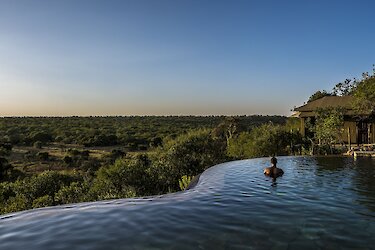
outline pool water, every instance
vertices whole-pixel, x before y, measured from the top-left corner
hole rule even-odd
[[[300,249],[375,249],[375,159],[367,158],[354,159],[341,157],[279,157],[278,164],[286,173],[275,181],[263,175],[263,169],[269,166],[269,158],[229,162],[212,167],[202,174],[196,187],[188,191],[152,197],[94,202],[39,209],[4,215],[0,219],[0,249]]]

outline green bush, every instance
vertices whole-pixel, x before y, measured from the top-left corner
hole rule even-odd
[[[39,160],[43,161],[47,161],[49,158],[49,153],[47,152],[40,152],[36,154],[38,155],[37,156]]]
[[[291,153],[292,148],[293,144],[298,144],[302,143],[302,139],[297,131],[293,132],[286,131],[284,127],[277,125],[269,124],[265,124],[255,128],[249,133],[242,133],[237,137],[230,140],[228,148],[228,154],[229,156],[237,159],[241,159],[259,157],[263,157],[275,155],[287,155]]]
[[[36,141],[35,143],[34,141],[33,147],[39,149],[41,149],[43,145],[44,144],[40,141]]]
[[[186,190],[186,188],[187,188],[194,177],[184,175],[184,177],[183,175],[179,181],[179,185],[181,190]]]
[[[152,164],[148,170],[148,174],[152,180],[153,190],[153,194],[157,194],[166,193],[178,190],[178,185],[177,181],[179,178],[176,173],[175,168],[169,163],[165,154],[155,153],[148,154],[152,160]]]
[[[52,135],[46,132],[35,131],[37,132],[33,132],[30,136],[31,141],[34,142],[41,141],[39,142],[44,142],[44,143],[52,141]]]
[[[106,161],[110,164],[112,164],[118,159],[126,156],[126,152],[120,149],[113,149],[109,154],[105,156]]]
[[[47,195],[40,197],[34,200],[32,206],[34,208],[45,207],[54,205],[54,202],[52,197],[48,195]]]
[[[226,152],[226,142],[223,140],[213,138],[209,130],[200,130],[196,131],[193,131],[187,134],[182,135],[173,140],[166,142],[163,150],[165,150],[165,164],[171,165],[172,175],[178,177],[175,179],[176,185],[179,179],[184,175],[193,176],[202,172],[209,167],[227,160],[225,152]]]
[[[86,201],[90,200],[89,199],[88,195],[89,188],[88,183],[84,182],[73,182],[68,186],[63,186],[55,195],[55,200],[57,204],[61,204],[76,203]]]
[[[147,154],[137,154],[130,158],[117,160],[113,166],[100,168],[97,173],[97,177],[94,181],[93,192],[97,194],[100,198],[102,196],[115,198],[116,197],[123,197],[134,196],[135,194],[142,195],[147,195],[155,193],[154,181],[150,174],[151,161]]]
[[[48,195],[54,200],[55,193],[57,193],[63,186],[68,185],[72,182],[80,179],[80,177],[76,175],[72,175],[66,174],[60,172],[52,171],[46,171],[38,175],[32,177],[24,183],[30,197],[33,200],[43,196]]]
[[[0,183],[0,204],[5,204],[10,197],[14,197],[16,195],[12,187],[12,183],[7,182],[4,182]]]
[[[74,162],[72,157],[67,155],[66,154],[63,158],[63,162],[69,167],[70,167],[72,166]]]
[[[15,196],[13,196],[8,199],[7,202],[2,204],[0,211],[2,214],[19,211],[30,209],[32,207],[27,203],[27,199],[25,195],[21,194]]]
[[[3,157],[0,157],[0,181],[3,181],[8,179],[9,175],[13,168],[13,166],[9,163],[7,159]]]

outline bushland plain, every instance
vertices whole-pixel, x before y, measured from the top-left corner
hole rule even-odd
[[[253,152],[253,157],[274,154],[291,154],[290,142],[298,140],[298,121],[284,116],[255,116],[187,116],[79,117],[5,117],[0,119],[0,146],[1,150],[0,187],[1,213],[5,213],[39,207],[78,202],[148,195],[177,191],[184,188],[186,181],[214,164],[244,157],[244,147]],[[241,138],[241,133],[252,136],[257,145],[242,144],[237,138]],[[261,133],[265,133],[262,139]]]

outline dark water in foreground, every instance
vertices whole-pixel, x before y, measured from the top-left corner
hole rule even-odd
[[[259,159],[231,162],[216,166],[203,173],[197,186],[192,190],[163,196],[141,199],[128,199],[88,203],[27,211],[3,216],[0,220],[0,249],[303,249],[375,249],[375,159],[327,158],[288,158],[279,158],[279,166],[284,169],[285,174],[274,183],[268,178],[263,176],[262,171],[268,164],[269,159]]]

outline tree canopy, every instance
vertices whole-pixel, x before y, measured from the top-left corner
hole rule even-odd
[[[354,97],[355,97],[353,105],[354,105],[354,108],[363,114],[373,114],[375,111],[375,75],[372,75],[359,82],[354,93]]]
[[[312,94],[309,98],[307,102],[311,102],[326,96],[332,96],[332,94],[327,92],[326,90],[321,90],[323,91],[318,90],[320,91],[316,91],[313,95]]]
[[[319,142],[319,144],[327,145],[331,145],[333,143],[337,143],[342,133],[344,121],[343,116],[343,110],[338,108],[326,108],[317,110],[316,122],[315,129],[315,135]]]

